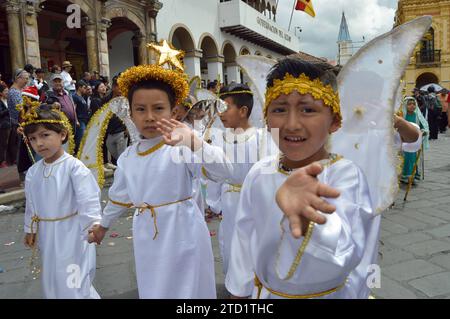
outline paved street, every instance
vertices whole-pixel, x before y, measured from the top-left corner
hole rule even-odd
[[[403,204],[404,188],[398,195],[393,209],[383,213],[382,223],[380,257],[381,275],[381,288],[372,290],[376,298],[450,298],[450,133],[445,136],[441,134],[438,141],[430,142],[431,148],[426,154],[425,179],[411,190],[407,202]],[[95,286],[103,298],[137,298],[131,234],[131,213],[127,216],[123,216],[111,230],[104,242],[97,250],[98,256]],[[35,280],[28,274],[28,263],[31,252],[22,245],[23,203],[18,203],[12,213],[0,213],[0,298],[41,298],[40,284],[39,280]],[[219,298],[226,296],[223,285],[223,276],[221,271],[217,240],[217,236],[212,236],[216,265],[216,274]],[[216,219],[207,224],[216,233],[219,221]],[[108,237],[113,234],[118,237]]]

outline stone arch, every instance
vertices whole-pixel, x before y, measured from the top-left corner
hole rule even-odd
[[[423,86],[427,84],[434,83],[438,84],[439,83],[439,79],[438,78],[434,73],[430,72],[424,72],[417,77],[416,82],[416,87],[420,88],[419,89]]]
[[[218,49],[219,47],[216,40],[215,39],[210,33],[203,33],[199,40],[198,48],[203,51],[203,57],[205,58],[212,57],[216,57],[220,54]]]
[[[187,52],[195,50],[195,45],[194,38],[191,31],[189,29],[186,25],[182,24],[175,24],[172,28],[169,34],[169,38],[168,38],[171,44],[178,49]]]
[[[235,49],[233,45],[230,41],[226,40],[223,44],[221,52],[224,57],[225,63],[231,63],[235,62],[235,61],[237,54]]]
[[[141,34],[146,35],[146,31],[145,22],[143,18],[133,11],[122,7],[116,6],[111,6],[106,8],[106,13],[105,18],[111,20],[115,18],[124,18],[129,20],[140,30]]]
[[[251,54],[249,49],[245,46],[241,47],[239,54],[240,55],[249,55]]]

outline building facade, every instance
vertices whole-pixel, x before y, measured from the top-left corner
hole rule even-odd
[[[399,0],[395,20],[395,25],[399,25],[409,21],[419,16],[428,15],[432,16],[433,21],[432,26],[417,46],[415,50],[405,74],[406,89],[408,94],[415,87],[419,88],[430,83],[436,83],[448,89],[450,89],[450,2],[449,0],[431,0],[427,1],[415,0]]]
[[[76,78],[81,77],[83,71],[98,71],[107,77],[110,73],[110,52],[120,50],[127,56],[131,56],[132,64],[148,63],[150,57],[145,45],[149,42],[156,40],[156,16],[162,6],[161,2],[154,0],[116,0],[112,1],[102,0],[0,0],[0,70],[5,80],[10,78],[15,68],[22,68],[27,63],[48,70],[55,64],[61,65],[63,61],[70,60],[74,66],[73,72]],[[117,42],[122,44],[122,40],[116,41],[125,35],[128,40],[125,50],[117,47]]]
[[[185,52],[184,62],[186,71],[191,76],[201,76],[203,83],[220,78],[222,82],[228,83],[232,81],[240,82],[244,79],[235,61],[236,56],[248,54],[264,56],[274,58],[297,52],[300,47],[299,40],[293,32],[289,32],[276,23],[276,5],[277,1],[273,0],[183,0],[163,0],[163,9],[159,12],[157,21],[158,37],[167,39],[177,48]]]
[[[236,81],[241,83],[243,76],[235,62],[236,56],[243,54],[253,54],[273,58],[299,51],[299,40],[294,34],[283,29],[276,22],[276,0],[95,0],[0,0],[0,72],[5,80],[10,78],[14,70],[30,63],[34,66],[49,70],[54,64],[61,65],[63,61],[68,60],[75,66],[72,71],[75,78],[81,78],[83,71],[99,71],[101,75],[112,76],[133,65],[148,63],[152,61],[152,54],[147,48],[147,43],[161,39],[166,39],[179,49],[185,52],[184,60],[186,71],[191,77],[198,76],[205,82],[219,78],[224,82]],[[80,13],[77,26],[77,9]]]

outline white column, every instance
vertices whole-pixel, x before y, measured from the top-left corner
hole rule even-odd
[[[192,77],[197,76],[201,77],[201,60],[202,55],[201,51],[197,50],[193,51],[187,52],[186,51],[184,59],[185,71],[189,76],[189,78],[194,78]]]
[[[241,82],[240,75],[240,69],[238,65],[234,64],[231,64],[226,66],[226,69],[228,84],[232,82],[233,81],[237,83],[239,83]]]
[[[207,62],[208,72],[208,80],[213,81],[218,79],[219,78],[221,83],[222,82],[224,81],[223,72],[223,64],[224,60],[223,57],[218,56],[220,57],[209,58]]]

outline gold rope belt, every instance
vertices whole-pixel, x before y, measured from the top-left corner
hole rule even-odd
[[[317,293],[300,295],[292,295],[276,291],[264,286],[255,273],[255,277],[254,282],[256,287],[258,288],[257,299],[260,299],[261,292],[263,287],[271,293],[277,296],[278,296],[289,299],[305,299],[316,298],[331,294],[341,289],[345,286],[346,282],[346,281],[342,284],[337,287],[321,292]]]
[[[62,221],[73,217],[77,215],[79,213],[77,212],[76,212],[72,214],[64,217],[58,218],[42,218],[36,215],[32,216],[31,221],[30,229],[32,234],[34,233],[34,226],[36,223],[36,232],[34,244],[32,250],[32,255],[30,263],[30,267],[32,268],[33,267],[33,263],[36,258],[37,252],[37,245],[39,230],[39,226],[40,222],[53,222]]]
[[[138,213],[137,216],[138,216],[143,213],[146,209],[150,210],[154,223],[154,235],[153,240],[155,240],[159,232],[158,230],[156,217],[157,218],[155,209],[158,208],[165,206],[169,206],[170,205],[175,204],[192,199],[192,195],[190,197],[172,202],[170,202],[158,205],[151,205],[147,203],[143,203],[146,205],[142,206],[132,206],[137,209],[138,209]]]
[[[242,186],[241,184],[227,184],[230,186],[228,190],[225,191],[225,193],[232,192],[239,192],[237,193],[241,192]]]

